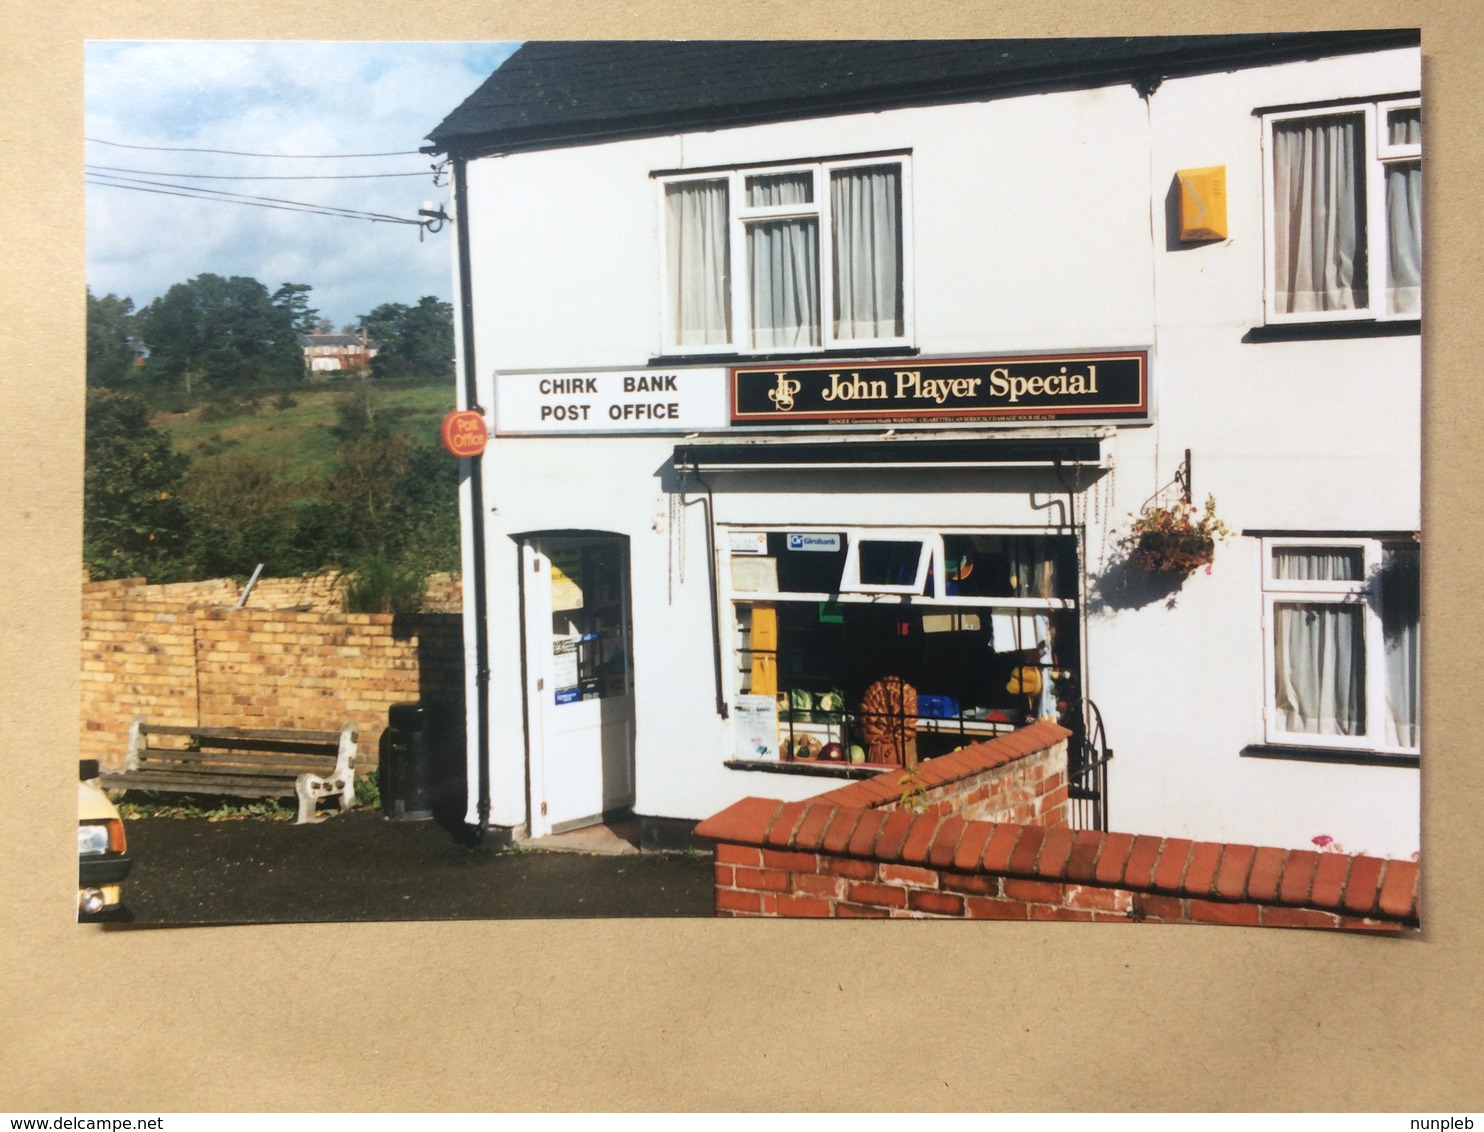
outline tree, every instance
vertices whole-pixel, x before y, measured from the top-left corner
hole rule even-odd
[[[288,302],[300,291],[287,295],[284,304],[276,304],[262,283],[249,277],[222,277],[207,273],[174,286],[134,316],[139,335],[151,354],[144,370],[153,383],[166,387],[183,386],[189,395],[199,380],[216,389],[229,389],[251,383],[299,379],[303,374],[303,358],[293,326],[295,315]]]
[[[292,329],[297,333],[305,334],[316,333],[321,320],[317,309],[308,306],[308,296],[312,288],[310,284],[296,283],[284,283],[272,295],[271,302],[289,317]]]
[[[250,452],[234,452],[200,459],[190,466],[179,491],[191,534],[183,554],[193,575],[200,577],[245,576],[261,561],[270,576],[291,575],[320,565],[318,553],[303,554],[296,506],[303,495],[317,493],[320,485],[292,480],[281,465],[275,465]]]
[[[133,375],[135,356],[133,329],[133,304],[131,299],[118,297],[111,293],[100,299],[94,296],[89,287],[87,292],[86,327],[86,380],[88,385],[98,387],[117,387]]]
[[[370,337],[377,342],[379,349],[371,364],[373,375],[379,378],[410,378],[451,379],[454,375],[453,307],[434,296],[424,296],[412,307],[397,303],[382,304],[361,318],[360,322]]]
[[[188,458],[174,451],[169,436],[150,426],[148,405],[136,395],[101,389],[89,390],[86,411],[84,503],[84,560],[94,580],[145,575],[150,581],[174,580],[181,572],[180,554],[187,540],[187,524],[178,493]]]

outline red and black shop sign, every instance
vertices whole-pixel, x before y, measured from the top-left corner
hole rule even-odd
[[[731,423],[767,427],[866,423],[883,424],[950,424],[1005,420],[1030,422],[1075,419],[1137,420],[1148,418],[1148,351],[962,359],[731,367]]]

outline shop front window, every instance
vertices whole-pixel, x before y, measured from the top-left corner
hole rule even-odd
[[[732,556],[738,758],[877,766],[910,764],[1043,718],[1069,717],[1080,696],[1080,628],[1076,597],[1076,545],[1074,535],[935,531],[767,532],[764,552]]]

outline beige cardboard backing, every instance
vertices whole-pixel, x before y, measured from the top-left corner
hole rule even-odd
[[[742,0],[715,7],[645,0],[613,6],[546,0],[416,4],[352,0],[328,4],[151,2],[19,5],[2,4],[4,292],[0,318],[0,644],[0,1109],[54,1113],[312,1109],[1250,1109],[1474,1110],[1484,1108],[1478,1050],[1481,1025],[1481,755],[1473,715],[1484,703],[1478,495],[1484,482],[1477,301],[1482,290],[1481,6],[1445,0],[1303,4],[1263,0],[1232,6],[1143,0],[854,3]],[[83,311],[82,42],[85,38],[474,38],[1051,35],[1146,34],[1422,25],[1428,107],[1426,401],[1425,934],[1411,941],[1253,929],[1068,925],[655,922],[368,924],[111,931],[73,925],[71,757],[77,725]]]

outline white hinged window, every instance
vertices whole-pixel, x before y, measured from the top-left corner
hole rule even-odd
[[[911,337],[910,266],[910,168],[906,156],[801,163],[660,177],[663,240],[663,341],[666,352],[765,352],[800,353],[843,347],[859,348],[909,344]]]
[[[1420,592],[1419,545],[1414,541],[1337,538],[1267,538],[1263,544],[1263,567],[1267,740],[1275,744],[1363,749],[1387,753],[1417,753],[1420,743]]]
[[[1419,98],[1408,98],[1270,113],[1264,116],[1267,287],[1266,310],[1268,323],[1420,318],[1421,306],[1422,117]]]

